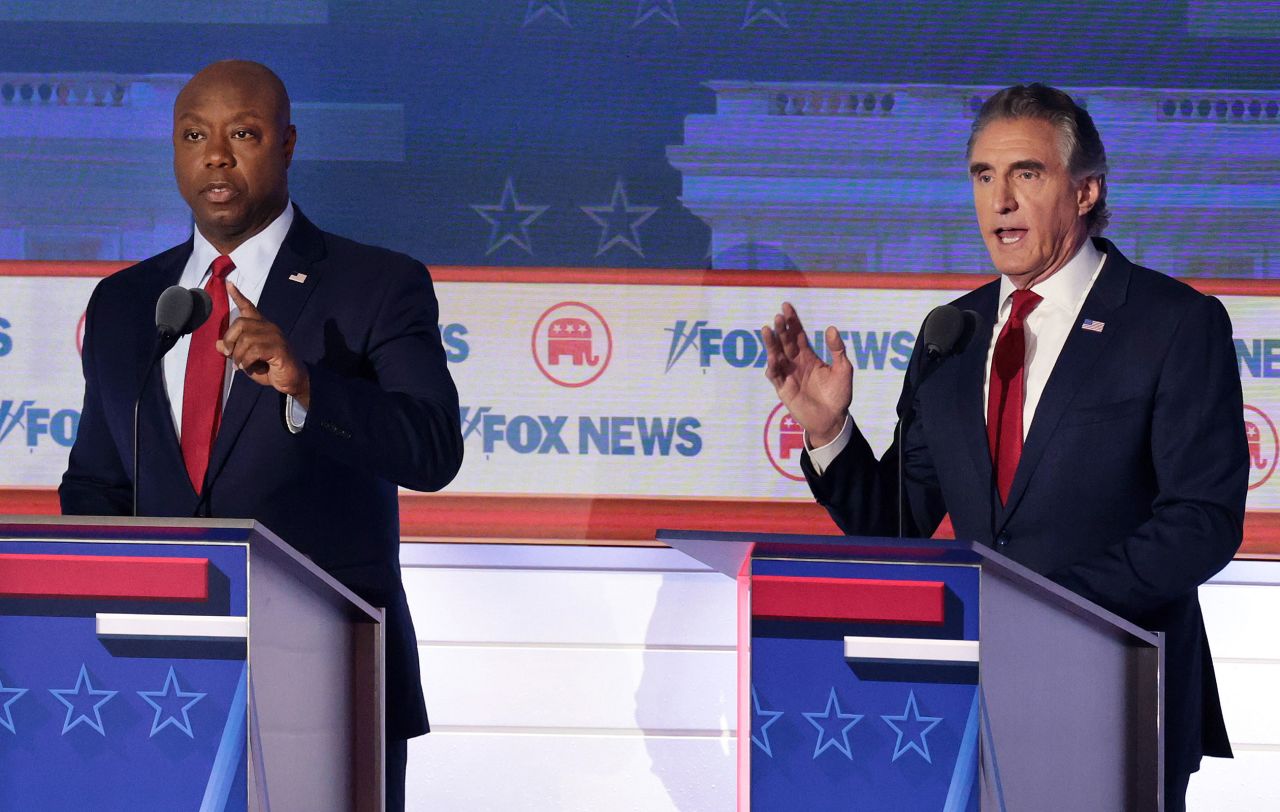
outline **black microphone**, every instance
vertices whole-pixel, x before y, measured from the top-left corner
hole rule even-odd
[[[177,284],[164,290],[157,301],[155,318],[156,328],[156,340],[151,357],[144,373],[135,402],[133,420],[133,460],[132,473],[133,495],[133,516],[137,516],[138,489],[139,407],[148,381],[158,362],[176,343],[181,336],[192,333],[207,320],[212,310],[212,300],[209,294],[201,288],[187,289]]]
[[[925,346],[923,368],[918,379],[904,392],[900,407],[902,411],[897,427],[898,465],[897,498],[898,502],[898,537],[902,538],[904,534],[904,482],[905,478],[903,440],[908,426],[914,416],[914,393],[946,359],[962,351],[976,332],[981,319],[975,311],[959,309],[952,305],[943,305],[935,308],[928,314],[922,327],[920,340]]]

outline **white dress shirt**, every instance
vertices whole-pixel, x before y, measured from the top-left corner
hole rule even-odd
[[[264,229],[237,247],[229,255],[235,266],[227,277],[251,303],[257,305],[272,266],[294,219],[293,205],[289,202],[282,213]],[[181,439],[183,398],[187,363],[191,340],[189,335],[181,337],[163,360],[162,375],[171,410],[175,431]],[[210,276],[210,265],[221,253],[195,228],[193,250],[177,283],[185,288],[204,287]],[[223,403],[228,398],[235,371],[228,358],[224,374]],[[239,310],[228,294],[230,324],[239,316]],[[298,416],[299,407],[286,410],[293,424]]]
[[[1049,377],[1085,300],[1104,264],[1105,256],[1087,238],[1072,259],[1056,272],[1031,288],[1044,299],[1026,318],[1026,344],[1023,417],[1023,432],[1024,440],[1032,424],[1035,412]],[[1012,298],[1015,287],[1008,277],[1002,276],[1000,282],[1000,304],[988,348],[983,382],[984,416],[989,392],[989,380],[996,342],[1012,311]],[[810,460],[820,477],[850,441],[853,429],[851,417],[847,416],[839,435],[828,444],[809,451]]]

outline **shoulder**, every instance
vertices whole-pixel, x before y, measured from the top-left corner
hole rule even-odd
[[[428,271],[422,262],[404,253],[381,247],[362,243],[333,233],[321,231],[321,238],[324,244],[325,260],[337,268],[348,269],[354,272],[375,273],[382,277],[391,276],[401,276],[411,279],[427,277]]]
[[[1164,320],[1175,323],[1180,322],[1187,318],[1215,318],[1220,314],[1225,315],[1225,309],[1217,298],[1200,291],[1183,281],[1156,270],[1131,262],[1109,242],[1105,244],[1108,256],[1107,264],[1115,263],[1111,269],[1104,266],[1103,273],[1120,273],[1127,276],[1127,287],[1125,293],[1126,304],[1145,313],[1153,320]]]
[[[191,243],[188,241],[108,275],[99,281],[93,293],[93,300],[109,299],[113,301],[120,299],[132,301],[153,291],[157,292],[168,284],[175,282],[191,252]],[[155,304],[153,297],[148,304]]]

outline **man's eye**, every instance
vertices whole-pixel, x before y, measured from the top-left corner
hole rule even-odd
[[[1024,180],[1031,180],[1036,179],[1037,175],[1034,171],[1028,170],[1024,170],[1019,176]]]
[[[183,135],[184,140],[191,141],[203,140],[203,134],[196,131],[186,131]]]
[[[242,130],[237,130],[232,133],[233,138],[241,140],[254,137],[254,133],[252,131],[241,129]]]

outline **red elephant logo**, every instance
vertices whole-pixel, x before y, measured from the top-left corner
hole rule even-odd
[[[599,378],[608,366],[612,357],[613,339],[608,323],[598,310],[582,302],[565,301],[546,309],[535,323],[531,338],[532,352],[535,363],[544,376],[556,384],[570,388],[586,386]]]
[[[788,412],[781,419],[778,435],[779,445],[779,456],[783,459],[791,459],[793,452],[799,451],[804,448],[804,430]]]
[[[592,352],[592,329],[585,319],[570,317],[554,319],[547,329],[547,353],[549,365],[558,365],[562,357],[568,356],[574,366],[588,365],[594,367],[599,363],[599,357]]]
[[[763,443],[766,456],[773,468],[785,478],[797,482],[805,482],[805,477],[800,466],[800,452],[804,447],[804,430],[780,402],[770,413],[765,422],[763,437]]]
[[[1275,470],[1280,449],[1280,438],[1275,425],[1267,414],[1256,407],[1244,404],[1244,417],[1246,440],[1249,458],[1249,489],[1253,490],[1260,487],[1269,480]]]

